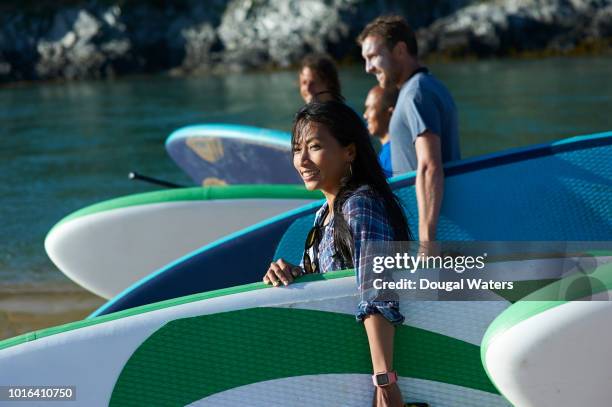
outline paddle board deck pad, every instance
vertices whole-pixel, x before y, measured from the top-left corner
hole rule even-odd
[[[183,127],[173,132],[166,141],[165,147],[169,155],[182,170],[190,176],[197,185],[230,184],[281,184],[302,183],[291,161],[291,135],[285,132],[248,126],[220,124],[207,124]]]
[[[612,321],[612,262],[602,265],[587,276],[574,275],[546,287],[511,306],[498,317],[489,327],[483,340],[481,349],[482,361],[489,376],[505,397],[514,405],[524,407],[605,406],[610,404],[610,393],[612,349],[610,344]],[[566,294],[577,301],[562,299],[555,301],[535,301],[541,296],[547,297],[550,290]],[[596,299],[592,301],[579,301],[586,298]]]
[[[75,386],[78,405],[141,406],[234,406],[247,404],[251,407],[290,406],[362,406],[371,404],[372,395],[370,354],[364,327],[355,321],[354,312],[358,300],[354,273],[345,271],[304,277],[289,287],[269,288],[259,283],[181,298],[20,336],[0,343],[0,366],[11,366],[0,370],[0,385],[22,386],[37,383]],[[435,407],[480,406],[509,406],[490,382],[480,362],[479,344],[488,325],[509,303],[502,300],[494,302],[412,302],[402,307],[407,319],[396,331],[394,365],[400,377],[399,384],[406,400],[428,402]]]
[[[48,234],[45,241],[45,248],[50,258],[60,270],[79,285],[104,298],[114,297],[135,282],[176,259],[224,236],[276,215],[320,199],[322,195],[318,191],[310,192],[298,185],[251,185],[247,186],[222,186],[172,189],[132,195],[99,203],[75,212],[58,223]]]
[[[587,136],[581,136],[546,144],[513,150],[445,165],[445,189],[437,233],[438,239],[444,241],[476,240],[481,241],[612,241],[612,218],[609,211],[612,206],[612,132]],[[96,311],[93,316],[100,315],[171,298],[260,280],[272,259],[283,258],[294,263],[299,263],[303,250],[305,238],[313,223],[314,214],[321,204],[317,202],[307,207],[281,215],[214,242],[177,260],[136,283]],[[391,179],[390,185],[405,206],[411,230],[417,231],[417,208],[414,188],[415,172]],[[221,276],[211,270],[227,270]]]

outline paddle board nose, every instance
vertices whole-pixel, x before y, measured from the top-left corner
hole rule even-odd
[[[204,124],[184,127],[173,132],[168,138],[165,144],[168,154],[182,170],[192,178],[196,185],[243,184],[301,184],[302,182],[291,161],[291,137],[289,133],[279,131],[248,126],[221,124]]]

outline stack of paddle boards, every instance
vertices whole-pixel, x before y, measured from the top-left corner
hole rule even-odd
[[[290,406],[369,405],[372,395],[369,354],[364,330],[353,318],[358,297],[354,272],[347,271],[303,277],[290,287],[269,288],[258,282],[271,258],[280,256],[297,263],[303,249],[303,242],[320,201],[264,221],[203,246],[137,282],[84,321],[23,335],[0,343],[0,367],[0,385],[23,386],[38,383],[54,386],[73,385],[79,405],[224,406]],[[604,361],[598,363],[591,382],[582,379],[583,369],[553,375],[548,384],[519,377],[526,371],[532,378],[581,359],[582,367],[610,353],[602,326],[612,312],[611,301],[584,308],[569,303],[528,310],[493,292],[488,301],[412,301],[399,297],[407,320],[397,330],[395,360],[400,386],[406,399],[429,402],[433,406],[549,406],[576,405],[576,400],[552,394],[557,387],[563,395],[570,386],[580,386],[580,405],[599,405],[609,377]],[[445,195],[438,232],[440,240],[567,240],[612,241],[612,132],[501,153],[446,165]],[[392,188],[406,206],[412,229],[417,231],[413,173],[391,180]],[[553,258],[534,259],[525,270],[550,270]],[[507,260],[492,269],[501,279],[506,268],[524,267]],[[517,344],[535,323],[538,334],[528,338],[526,349]],[[581,348],[579,355],[560,365],[558,359],[567,356],[567,350]],[[611,271],[602,260],[597,274],[603,282]],[[547,277],[537,272],[524,274],[517,279],[528,281]],[[570,324],[585,318],[579,329],[590,331],[582,338]],[[509,348],[513,355],[499,355]],[[544,349],[552,338],[553,348]],[[539,366],[531,366],[532,356]]]

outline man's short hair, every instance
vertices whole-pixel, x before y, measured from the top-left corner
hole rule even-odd
[[[403,17],[395,15],[389,16],[380,16],[368,24],[358,36],[357,41],[361,46],[366,37],[373,35],[378,35],[383,39],[386,46],[389,50],[393,49],[397,43],[402,42],[406,44],[409,53],[413,56],[418,56],[418,47],[415,34],[410,26]]]

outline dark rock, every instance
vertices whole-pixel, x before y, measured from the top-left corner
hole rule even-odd
[[[590,37],[602,39],[612,39],[612,5],[608,5],[610,6],[598,10],[594,17],[588,30],[588,33]]]
[[[87,0],[81,4],[77,1],[49,3],[39,9],[18,9],[0,14],[0,81],[60,78],[70,79],[102,77],[130,73],[167,71],[178,74],[196,72],[239,70],[267,67],[285,67],[295,64],[309,51],[325,51],[340,59],[350,57],[360,62],[359,49],[354,39],[365,25],[378,15],[394,13],[403,15],[418,32],[421,54],[439,53],[455,56],[473,55],[484,56],[552,49],[564,53],[587,41],[608,44],[612,42],[612,0],[436,0],[416,0],[408,2],[399,0],[212,0],[204,2],[196,0],[138,2]]]
[[[131,42],[125,31],[125,27],[120,21],[121,10],[117,5],[103,9],[93,9],[89,10],[73,8],[58,11],[55,15],[49,30],[39,38],[36,48],[38,55],[35,69],[38,78],[50,78],[61,77],[69,79],[107,76],[117,71],[121,72],[131,58]]]
[[[189,14],[180,16],[171,22],[165,36],[166,41],[174,54],[179,56],[174,65],[178,71],[187,72],[210,70],[215,60],[213,53],[221,48],[217,32],[221,14],[224,9],[224,4],[208,2],[205,7],[200,3],[195,2]]]
[[[219,36],[224,46],[224,62],[233,66],[250,68],[268,64],[286,67],[293,63],[310,50],[325,51],[327,42],[336,42],[347,36],[349,29],[346,23],[339,19],[339,8],[350,4],[350,1],[341,2],[340,6],[317,0],[307,2],[257,1],[234,0],[229,3],[218,29]]]
[[[474,5],[463,8],[419,31],[418,35],[424,53],[440,53],[453,56],[462,55],[476,55],[480,56],[503,55],[510,53],[549,49],[563,52],[572,49],[588,36],[605,36],[605,28],[601,30],[587,23],[602,12],[602,27],[606,27],[606,15],[604,11],[612,3],[608,0],[595,1],[567,0],[505,0]]]

